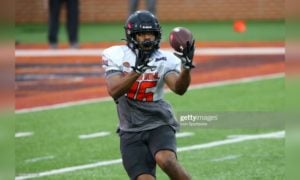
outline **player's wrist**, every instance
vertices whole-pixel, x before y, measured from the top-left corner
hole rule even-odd
[[[131,67],[133,71],[131,71],[135,74],[136,74],[140,75],[143,74],[143,71],[140,69],[136,67],[133,66]]]
[[[182,65],[183,69],[189,69],[189,70],[193,68],[195,68],[195,67],[192,62],[192,60],[191,60],[187,57],[183,58],[182,59]]]
[[[184,65],[183,63],[182,68],[184,70],[189,70],[189,71],[194,68],[196,67],[193,65]]]

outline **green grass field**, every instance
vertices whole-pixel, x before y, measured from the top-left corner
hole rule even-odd
[[[89,164],[101,161],[120,159],[118,135],[114,133],[118,121],[114,103],[111,101],[44,111],[21,114],[16,114],[16,132],[33,132],[32,136],[15,139],[16,169],[16,176],[41,172],[73,166]],[[284,179],[284,139],[259,139],[204,149],[187,151],[178,153],[179,160],[195,179],[239,179]],[[284,98],[284,78],[270,80],[202,89],[194,89],[189,91],[183,96],[178,96],[172,93],[167,93],[165,99],[171,103],[176,113],[185,112],[275,112],[282,111]],[[265,133],[284,130],[283,127],[255,128],[236,128],[233,123],[232,128],[204,128],[186,127],[181,130],[185,132],[193,132],[194,136],[178,138],[178,147],[183,147],[226,139],[228,135]],[[37,179],[62,180],[68,179],[81,180],[97,180],[102,179],[119,180],[128,179],[122,165],[120,163],[92,168],[42,177]],[[112,133],[109,136],[80,140],[78,135],[94,133],[107,130]],[[158,179],[169,179],[158,169]],[[52,157],[48,159],[32,160],[40,157]]]
[[[162,41],[167,41],[169,32],[175,27],[180,26],[189,28],[193,33],[197,41],[285,41],[285,21],[251,21],[247,22],[247,31],[244,33],[237,33],[233,31],[232,24],[234,22],[228,21],[222,22],[161,22],[163,33]],[[80,38],[80,42],[93,42],[110,41],[117,42],[124,38],[124,28],[123,30],[124,22],[120,23],[112,23],[90,24],[81,24],[79,36]],[[15,37],[18,42],[23,43],[47,43],[47,24],[29,24],[23,25],[18,23],[15,27]],[[66,30],[63,23],[60,28],[59,38],[60,42],[67,42]]]

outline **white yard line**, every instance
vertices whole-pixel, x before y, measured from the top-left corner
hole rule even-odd
[[[242,134],[240,135],[228,135],[227,138],[230,139],[234,139],[245,138],[249,138],[250,136],[250,138],[254,135],[248,134]],[[277,136],[275,135],[274,134],[273,138],[282,138],[282,134],[277,134]]]
[[[214,162],[220,162],[228,160],[232,160],[236,159],[240,157],[240,155],[229,155],[224,157],[212,159],[211,161]]]
[[[218,55],[222,56],[231,55],[284,55],[285,53],[285,48],[283,47],[240,47],[242,48],[237,47],[233,48],[233,47],[227,47],[223,48],[199,48],[195,51],[195,55],[203,56],[212,55]],[[104,49],[100,48],[98,49],[59,49],[55,50],[49,49],[42,49],[20,50],[15,50],[15,56],[18,57],[48,57],[53,56],[51,57],[70,56],[101,56],[102,53]],[[169,48],[162,48],[162,50],[169,51],[174,51],[173,49]]]
[[[54,159],[54,156],[45,156],[43,157],[39,157],[26,160],[24,161],[27,163],[32,163],[45,160]]]
[[[285,136],[285,132],[283,131],[279,131],[281,132],[276,132],[264,134],[251,135],[243,137],[231,139],[229,139],[218,141],[210,142],[210,143],[194,145],[186,147],[182,147],[177,149],[178,152],[194,150],[199,149],[203,149],[220,146],[228,144],[231,144],[246,141],[260,139],[277,138],[282,138]]]
[[[284,55],[285,53],[285,48],[283,47],[246,47],[238,48],[240,47],[234,48],[230,47],[228,48],[199,48],[199,49],[195,51],[195,55],[199,55],[199,56],[203,55],[207,56],[210,55],[217,56],[215,55],[224,56],[230,55],[228,56],[241,55]]]
[[[16,114],[20,114],[32,112],[35,112],[47,110],[57,109],[74,106],[81,105],[96,103],[101,102],[112,101],[112,98],[110,97],[101,97],[103,98],[86,99],[88,100],[73,101],[51,105],[42,106],[31,108],[22,109],[18,110],[15,111]]]
[[[67,172],[71,172],[84,169],[88,169],[96,167],[110,165],[114,164],[118,164],[122,162],[122,160],[120,159],[115,159],[117,160],[101,161],[96,163],[83,165],[77,166],[68,167],[60,169],[56,169],[48,171],[38,173],[34,173],[30,174],[22,175],[16,177],[15,180],[21,180],[34,178],[48,176],[52,175],[65,173]]]
[[[197,89],[202,89],[216,87],[229,85],[238,84],[248,83],[253,82],[265,80],[281,78],[285,76],[285,74],[283,73],[274,73],[276,74],[263,75],[259,76],[255,76],[243,78],[228,80],[205,83],[202,83],[197,85],[191,85],[188,90]],[[78,101],[74,101],[63,103],[51,105],[42,106],[38,107],[22,109],[18,110],[15,111],[16,114],[20,114],[48,110],[57,109],[74,106],[89,104],[103,102],[112,101],[112,97],[104,97],[100,98],[90,99]],[[172,92],[169,90],[165,90],[166,93]]]
[[[79,135],[79,139],[87,139],[101,137],[107,136],[111,134],[110,132],[99,132],[90,134]]]
[[[15,134],[15,138],[26,137],[34,135],[33,134],[33,132],[18,132],[16,133]]]
[[[191,132],[182,132],[180,133],[176,133],[176,138],[179,138],[192,136],[195,134]]]
[[[276,73],[274,74],[273,74],[257,76],[248,77],[236,79],[226,80],[213,82],[191,85],[190,84],[189,90],[196,89],[201,89],[217,87],[229,85],[240,84],[255,82],[260,81],[274,79],[282,78],[285,77],[285,73]]]
[[[285,131],[279,131],[277,132],[266,133],[264,134],[249,135],[245,137],[241,137],[233,139],[229,139],[211,142],[210,143],[193,145],[191,146],[181,147],[176,150],[179,152],[190,151],[195,150],[204,149],[221,146],[229,144],[232,144],[246,141],[262,139],[279,138],[284,138],[285,136]],[[35,178],[54,175],[59,174],[76,171],[80,170],[93,168],[102,166],[106,166],[121,163],[123,161],[120,159],[116,159],[114,160],[102,161],[94,163],[63,168],[59,169],[55,169],[38,173],[26,174],[17,176],[14,180],[21,180]]]

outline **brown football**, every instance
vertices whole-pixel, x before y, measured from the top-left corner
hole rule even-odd
[[[178,52],[182,52],[183,50],[186,46],[188,41],[192,44],[193,38],[192,32],[188,29],[183,27],[175,27],[170,33],[169,38],[169,42],[171,46],[174,50]]]

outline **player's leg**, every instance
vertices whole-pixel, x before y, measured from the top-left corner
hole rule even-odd
[[[151,130],[149,142],[149,146],[154,157],[156,162],[165,173],[173,180],[187,180],[191,179],[187,172],[186,172],[182,166],[178,163],[176,155],[176,139],[174,130],[169,126],[162,126],[152,130]]]
[[[73,48],[77,48],[78,46],[78,36],[79,18],[79,0],[67,0],[67,5],[66,3],[67,9],[67,22],[66,26],[68,33],[69,42],[71,47]]]
[[[184,169],[177,161],[175,153],[169,150],[160,150],[162,151],[158,151],[155,156],[155,159],[157,163],[164,172],[173,180],[187,180],[191,179],[187,172]]]
[[[154,180],[155,178],[155,172],[156,164],[151,152],[145,143],[144,139],[143,138],[143,132],[120,132],[120,146],[123,163],[123,165],[127,173],[131,180]]]
[[[137,180],[155,180],[155,176],[154,178],[152,175],[146,174],[141,174],[143,175],[139,175],[136,179]]]
[[[147,4],[146,7],[147,5],[147,10],[154,14],[156,14],[156,0],[147,0],[146,3]]]
[[[57,46],[58,40],[59,22],[60,10],[62,2],[59,0],[49,0],[48,4],[49,10],[48,28],[48,41],[50,45],[52,48],[56,48]]]
[[[133,14],[137,9],[138,8],[138,4],[139,2],[138,1],[140,0],[129,0],[129,15]]]

